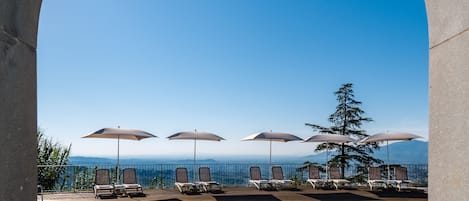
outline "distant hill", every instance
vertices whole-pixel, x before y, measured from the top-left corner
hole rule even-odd
[[[213,159],[199,159],[201,160],[197,160],[198,165],[199,164],[216,163],[217,163],[217,161]],[[187,164],[191,164],[193,163],[193,159],[185,159],[181,160],[177,160],[173,161],[174,163]]]
[[[194,160],[190,159],[181,159],[183,160],[175,159],[150,158],[120,158],[120,164],[192,164]],[[111,165],[116,164],[116,159],[111,158],[99,157],[72,156],[69,158],[70,164],[77,165],[93,165],[97,164],[106,165]],[[200,164],[215,163],[220,162],[213,159],[200,159],[196,162]]]
[[[392,163],[405,163],[409,164],[410,163],[415,164],[428,163],[428,142],[421,141],[415,140],[410,141],[405,141],[393,143],[389,145],[390,161]],[[317,154],[309,155],[302,158],[306,161],[318,162],[323,163],[326,159],[326,153],[325,152]],[[386,155],[386,148],[385,144],[382,144],[380,150],[376,151],[373,156],[387,162]],[[335,155],[338,153],[329,152],[330,156]]]
[[[394,143],[389,146],[390,159],[391,163],[428,163],[428,142],[415,140],[411,141],[401,142]],[[373,154],[376,157],[386,161],[386,146],[382,146],[380,150]]]
[[[413,140],[414,141],[397,142],[389,145],[391,163],[421,164],[428,163],[428,142]],[[159,156],[149,157],[138,157],[138,156],[130,158],[128,157],[121,157],[120,164],[192,164],[194,160],[185,156],[163,157]],[[212,156],[207,159],[198,159],[197,164],[226,163],[240,163],[238,162],[247,163],[268,163],[268,155],[253,155],[245,156],[241,155],[237,156],[225,156],[222,155],[218,156]],[[324,163],[326,156],[325,152],[315,154],[302,157],[303,156],[275,156],[273,162],[284,163],[302,163],[306,161]],[[107,164],[109,165],[116,164],[115,158],[95,157],[71,156],[70,159],[70,164],[77,165],[84,165]],[[372,155],[386,162],[386,147],[385,145],[379,150]],[[334,155],[337,153],[331,152],[330,155]]]
[[[70,164],[78,165],[97,164],[115,164],[116,162],[116,160],[114,159],[97,157],[93,157],[75,156],[70,156],[69,159]]]

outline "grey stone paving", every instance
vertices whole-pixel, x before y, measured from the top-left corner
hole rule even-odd
[[[370,192],[365,189],[351,190],[315,190],[309,187],[303,187],[299,190],[295,191],[284,190],[280,191],[259,191],[252,188],[239,187],[224,188],[225,193],[216,194],[204,193],[196,195],[184,195],[175,190],[145,190],[146,197],[136,197],[132,198],[126,197],[120,197],[105,200],[128,201],[239,201],[303,201],[337,201],[348,200],[353,201],[383,200],[394,201],[400,200],[407,201],[422,201],[427,200],[427,194],[422,190],[415,189],[402,192],[384,191],[380,191]],[[43,196],[45,201],[96,201],[92,192],[84,193],[47,193]]]

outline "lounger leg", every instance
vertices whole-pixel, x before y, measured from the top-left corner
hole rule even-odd
[[[253,183],[258,190],[262,189],[259,187],[261,186],[256,183]]]
[[[41,201],[43,201],[43,189],[41,185],[36,186],[38,187],[38,194],[40,195],[41,199]]]
[[[315,184],[313,182],[309,181],[309,182],[312,186],[313,189],[316,189]]]
[[[183,193],[183,191],[181,187],[177,185],[176,186],[176,187],[180,193]]]

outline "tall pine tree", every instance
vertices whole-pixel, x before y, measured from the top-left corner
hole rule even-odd
[[[336,111],[329,116],[328,120],[331,124],[330,128],[310,123],[305,123],[306,126],[310,126],[315,131],[317,131],[323,134],[332,134],[345,135],[355,139],[360,139],[368,136],[365,130],[360,129],[363,123],[374,121],[370,118],[363,116],[365,112],[360,107],[362,103],[354,99],[354,93],[352,87],[352,83],[345,83],[335,93],[338,104],[336,108]],[[315,148],[316,152],[325,150],[327,147],[332,150],[336,150],[339,154],[333,157],[328,163],[337,164],[341,167],[341,176],[344,177],[345,170],[351,163],[358,164],[358,171],[361,173],[365,173],[368,166],[374,163],[382,163],[382,161],[371,156],[374,149],[380,149],[377,143],[358,144],[352,143],[347,144],[341,143],[322,143]]]

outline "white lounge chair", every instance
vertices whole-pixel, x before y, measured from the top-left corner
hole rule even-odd
[[[262,179],[261,176],[261,171],[259,167],[257,166],[253,166],[255,167],[250,167],[250,179],[248,185],[248,186],[253,185],[259,190],[268,190],[273,188],[271,183],[267,180]]]
[[[280,166],[272,166],[272,180],[269,181],[274,185],[276,189],[289,188],[296,188],[296,184],[293,180],[285,179],[284,179],[282,167]]]
[[[114,187],[111,183],[109,171],[109,169],[97,169],[95,173],[95,181],[93,189],[94,189],[95,198],[101,197],[104,194],[100,194],[100,191],[107,191],[106,195],[109,195],[114,196]]]
[[[178,189],[180,193],[195,193],[198,191],[197,186],[196,184],[192,183],[190,183],[188,179],[187,168],[176,168],[176,180],[175,185]]]
[[[139,184],[138,184],[136,176],[136,172],[135,168],[127,168],[123,170],[123,184],[125,191],[125,193],[131,197],[133,196],[131,195],[137,194],[144,195],[142,186]]]
[[[336,167],[330,167],[328,171],[329,175],[329,181],[332,181],[334,186],[336,190],[339,189],[339,186],[344,186],[342,185],[348,184],[351,182],[345,179],[341,178],[340,173],[340,169]]]
[[[394,170],[395,179],[388,182],[391,184],[394,184],[398,189],[398,191],[401,191],[403,185],[405,185],[407,187],[409,187],[409,183],[410,184],[414,183],[412,181],[408,179],[407,168],[403,167],[395,167]]]
[[[221,185],[217,182],[212,180],[211,177],[210,168],[206,167],[200,167],[199,170],[199,182],[197,182],[204,192],[212,192],[221,191]]]
[[[368,178],[367,182],[370,188],[370,191],[373,191],[373,187],[375,186],[382,187],[386,188],[387,187],[386,184],[387,184],[385,180],[383,180],[381,173],[381,168],[379,167],[369,167],[368,170]]]
[[[320,176],[319,167],[315,166],[309,166],[308,169],[308,173],[309,171],[307,182],[311,184],[314,190],[315,189],[316,189],[318,185],[323,185],[325,181],[326,180],[321,179]]]
[[[42,201],[43,201],[43,192],[44,194],[42,185],[37,185],[37,195],[40,196],[41,200]]]

